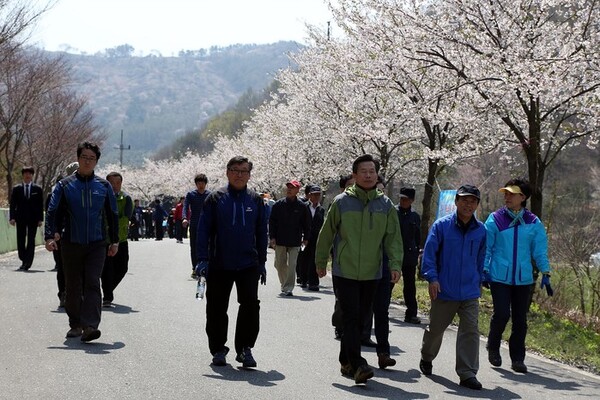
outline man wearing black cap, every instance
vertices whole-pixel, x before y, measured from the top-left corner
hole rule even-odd
[[[397,207],[398,214],[404,248],[404,255],[402,267],[403,292],[406,308],[404,321],[413,324],[420,324],[421,320],[417,315],[416,286],[415,278],[420,248],[421,239],[420,228],[421,222],[419,214],[412,210],[411,206],[415,199],[415,188],[402,187],[400,190],[400,201]]]
[[[34,167],[25,167],[21,170],[23,183],[14,187],[10,198],[9,223],[17,228],[17,241],[18,255],[22,263],[19,269],[27,271],[31,267],[34,257],[37,228],[42,226],[43,221],[44,201],[42,188],[32,182],[34,173]]]
[[[425,375],[432,375],[432,362],[437,356],[441,346],[444,332],[457,313],[459,317],[459,325],[456,344],[456,359],[455,370],[459,376],[461,386],[479,391],[483,387],[476,377],[479,367],[479,343],[478,320],[479,300],[483,278],[483,269],[486,247],[486,231],[484,225],[473,216],[480,202],[480,191],[474,185],[463,185],[457,191],[455,198],[456,211],[435,221],[429,232],[425,245],[421,269],[423,277],[429,282],[429,294],[431,299],[430,322],[424,332],[421,351],[420,371]]]
[[[325,217],[325,210],[320,204],[322,192],[321,188],[316,185],[311,185],[308,191],[308,200],[307,207],[311,216],[311,221],[308,242],[302,253],[299,280],[302,288],[307,288],[311,291],[319,291],[319,278],[317,274],[315,260],[316,242]]]

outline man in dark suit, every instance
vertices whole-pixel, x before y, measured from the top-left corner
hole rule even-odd
[[[300,254],[304,254],[301,258],[300,273],[300,283],[302,288],[307,288],[312,291],[319,291],[319,278],[317,274],[315,259],[316,243],[319,233],[324,221],[325,215],[325,210],[320,204],[322,192],[320,187],[316,185],[311,185],[307,191],[307,196],[308,200],[307,207],[311,214],[311,220],[310,231],[307,244]]]
[[[10,201],[9,223],[17,228],[17,241],[18,255],[22,263],[19,270],[28,270],[31,266],[34,258],[35,242],[37,228],[42,226],[43,220],[43,193],[42,188],[32,182],[34,173],[34,167],[22,167],[22,175],[23,183],[14,187],[11,194]]]

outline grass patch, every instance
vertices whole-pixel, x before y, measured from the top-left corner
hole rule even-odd
[[[543,310],[534,301],[528,315],[528,333],[526,339],[526,349],[557,361],[577,367],[596,374],[600,374],[600,335],[592,329],[584,327],[568,319]],[[493,310],[491,295],[489,290],[484,289],[480,303],[479,330],[482,335],[487,336],[489,332],[489,325]],[[427,281],[417,281],[417,299],[420,314],[428,314],[430,305]],[[402,279],[400,283],[395,286],[392,295],[393,300],[402,303]],[[509,322],[502,337],[506,341],[510,337],[511,323]]]

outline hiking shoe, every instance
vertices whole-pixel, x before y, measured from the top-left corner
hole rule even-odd
[[[78,327],[73,327],[67,332],[66,337],[67,338],[72,338],[81,336],[83,332],[82,328]]]
[[[502,364],[502,359],[499,351],[495,350],[488,350],[488,360],[492,366],[496,367],[500,367]]]
[[[355,384],[362,384],[366,383],[368,379],[373,378],[374,374],[373,370],[367,365],[362,365],[357,368],[357,369],[354,375]]]
[[[523,373],[527,373],[527,366],[525,365],[523,361],[513,361],[512,364],[511,368],[516,372]]]
[[[389,354],[385,353],[380,353],[382,354],[378,354],[378,362],[379,368],[384,369],[387,367],[390,367],[396,365],[396,360],[392,359]]]
[[[229,348],[225,347],[224,348],[224,349],[213,354],[212,363],[212,365],[217,366],[225,366],[226,364],[226,356],[229,352]]]
[[[257,366],[257,364],[253,356],[249,347],[247,347],[243,349],[242,353],[239,353],[236,357],[236,361],[240,362],[244,368],[253,368]]]
[[[460,386],[466,387],[470,389],[477,390],[481,390],[482,388],[482,384],[478,381],[476,377],[473,377],[460,381]]]
[[[98,339],[101,335],[101,331],[95,328],[91,327],[88,327],[83,330],[83,332],[81,336],[81,341],[84,342],[89,342]]]
[[[351,365],[352,364],[344,364],[346,365],[341,365],[340,371],[343,377],[344,376],[350,378],[354,378],[354,371]]]
[[[421,360],[419,364],[419,368],[423,375],[428,376],[432,374],[432,362],[430,361]]]

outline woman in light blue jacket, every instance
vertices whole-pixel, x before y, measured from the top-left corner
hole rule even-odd
[[[550,267],[547,254],[547,238],[545,229],[538,217],[526,209],[526,200],[530,197],[531,187],[526,179],[511,179],[499,191],[504,193],[505,206],[489,215],[485,225],[487,233],[486,244],[486,256],[484,266],[484,276],[490,287],[493,300],[494,311],[490,324],[490,331],[487,344],[489,361],[493,366],[500,367],[502,362],[499,350],[503,332],[512,313],[512,327],[509,343],[509,351],[512,363],[511,367],[516,372],[527,373],[527,368],[524,363],[525,353],[525,339],[527,331],[527,322],[526,318],[530,286],[534,283],[533,262],[544,276],[543,281],[549,285],[549,277]]]

